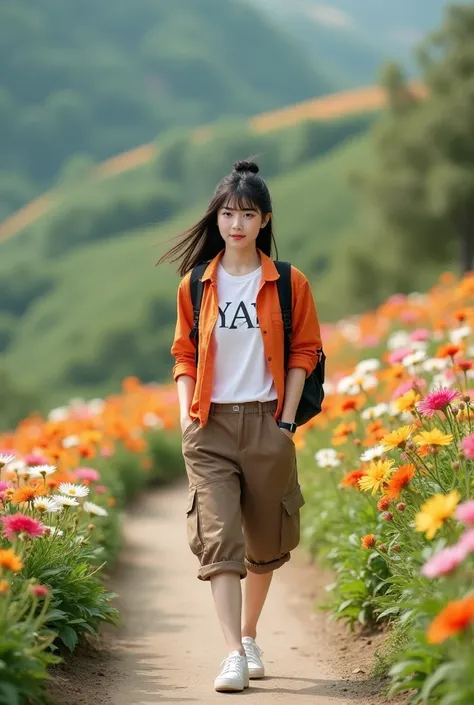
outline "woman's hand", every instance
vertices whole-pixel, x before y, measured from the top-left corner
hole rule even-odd
[[[193,423],[193,421],[189,415],[188,415],[181,417],[180,422],[182,433],[183,435],[187,427]]]
[[[286,429],[282,428],[280,428],[280,431],[289,438],[289,439],[293,441],[294,439],[294,433],[292,433]]]

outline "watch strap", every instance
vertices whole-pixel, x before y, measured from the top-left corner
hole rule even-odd
[[[279,427],[289,431],[291,433],[295,433],[297,429],[297,424],[295,423],[291,423],[280,421],[278,421],[278,425]]]

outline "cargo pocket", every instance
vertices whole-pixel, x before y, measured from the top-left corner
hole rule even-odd
[[[298,545],[300,538],[300,509],[306,503],[303,496],[299,483],[294,490],[282,499],[282,515],[281,538],[281,554],[283,555],[293,550]]]
[[[200,555],[203,550],[203,546],[200,534],[200,527],[198,503],[197,492],[197,488],[189,488],[187,508],[186,510],[187,518],[187,533],[188,543],[192,552],[196,555]]]

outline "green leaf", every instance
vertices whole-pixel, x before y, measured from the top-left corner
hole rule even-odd
[[[0,695],[2,692],[5,697],[5,701],[7,705],[20,705],[19,695],[19,691],[13,684],[7,683],[0,683]]]
[[[454,676],[460,669],[460,664],[450,662],[443,664],[432,674],[427,678],[421,693],[421,697],[427,701],[436,687],[444,681]]]
[[[60,629],[58,636],[70,651],[73,652],[78,640],[77,631],[66,625]]]

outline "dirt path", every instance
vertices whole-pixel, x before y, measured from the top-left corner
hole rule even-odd
[[[153,705],[157,703],[210,703],[243,697],[248,705],[277,702],[290,705],[382,705],[387,701],[376,696],[382,685],[368,676],[374,648],[382,636],[355,640],[342,625],[328,622],[327,615],[313,609],[314,602],[324,598],[323,586],[327,581],[298,552],[290,562],[277,572],[262,616],[258,641],[263,650],[268,676],[263,681],[251,681],[251,688],[243,694],[217,694],[213,689],[213,679],[226,652],[217,619],[214,615],[209,585],[196,580],[197,561],[187,547],[185,518],[186,482],[180,481],[171,487],[144,495],[128,513],[125,525],[125,545],[111,585],[120,596],[117,602],[124,620],[119,630],[105,629],[97,651],[86,650],[65,667],[58,667],[50,691],[57,705]]]

